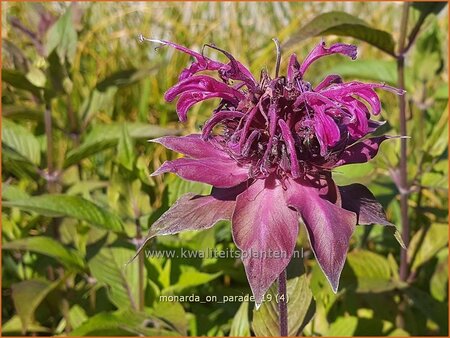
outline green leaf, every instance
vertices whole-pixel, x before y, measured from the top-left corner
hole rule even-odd
[[[133,141],[130,136],[127,128],[125,123],[122,128],[122,132],[119,141],[117,151],[117,161],[127,169],[131,171],[133,168],[133,164],[135,159],[134,146]]]
[[[180,266],[181,273],[179,278],[177,282],[173,285],[169,286],[169,287],[162,290],[162,295],[175,294],[180,292],[185,289],[208,283],[223,274],[219,272],[212,274],[201,272],[190,266],[186,266],[182,265],[184,266]]]
[[[427,293],[417,288],[413,287],[409,287],[403,292],[409,299],[409,304],[419,310],[425,317],[430,319],[440,326],[441,332],[445,332],[445,336],[447,334],[448,322],[448,302],[439,302],[434,299]]]
[[[26,159],[32,163],[38,165],[40,164],[40,147],[39,142],[32,133],[22,126],[14,123],[11,121],[3,118],[2,125],[2,143],[11,149],[25,159]]]
[[[72,10],[72,5],[66,11],[49,30],[47,33],[46,40],[45,48],[47,55],[50,55],[53,50],[57,50],[56,51],[63,64],[66,58],[72,63],[74,57],[76,52],[77,44],[77,33],[73,25]]]
[[[68,153],[64,163],[64,169],[78,162],[83,159],[96,154],[118,144],[124,125],[123,123],[114,123],[112,124],[95,126],[87,136],[82,144]],[[171,129],[163,128],[156,125],[151,125],[143,123],[126,123],[126,128],[129,135],[132,139],[147,139],[160,137],[166,135],[171,135],[178,134],[178,131]]]
[[[421,12],[421,16],[426,16],[433,13],[433,14],[437,14],[444,9],[447,4],[447,2],[438,2],[428,1],[426,2],[414,2],[410,5],[414,8],[420,11]]]
[[[69,318],[70,322],[70,326],[72,330],[75,329],[84,323],[88,318],[88,317],[84,309],[80,306],[75,304],[75,305],[71,307],[68,313]],[[67,322],[65,318],[62,318],[56,330],[57,333],[62,333],[67,326]]]
[[[396,337],[407,337],[411,334],[403,329],[399,328],[395,328],[393,331],[389,332],[389,336]]]
[[[84,269],[84,262],[82,257],[75,251],[64,247],[63,245],[51,238],[42,236],[34,236],[16,240],[11,242],[7,242],[2,245],[2,249],[7,250],[25,250],[39,253],[56,259],[68,267],[73,267],[77,269]]]
[[[2,329],[1,331],[2,335],[18,336],[22,334],[23,335],[22,323],[20,317],[14,314],[9,320],[2,324]],[[50,329],[42,326],[34,322],[28,324],[27,328],[28,332],[49,334],[51,331]]]
[[[440,100],[448,100],[448,96],[449,88],[448,84],[442,84],[434,91],[433,96],[435,99]]]
[[[16,200],[25,199],[29,198],[29,195],[24,191],[18,187],[10,184],[2,184],[2,198],[5,200]]]
[[[237,312],[234,317],[232,322],[229,336],[236,337],[243,337],[250,336],[250,326],[248,313],[249,303],[248,301],[244,301],[239,308]]]
[[[334,176],[333,177],[338,185],[343,185],[355,183],[367,184],[372,181],[373,174],[375,173],[375,168],[373,164],[369,162],[370,163],[363,163],[351,164],[335,168],[333,171]]]
[[[435,80],[435,76],[442,71],[444,61],[443,59],[441,29],[437,21],[435,20],[430,28],[419,35],[419,37],[415,43],[414,53],[412,56],[412,67],[411,71],[418,82],[427,82]],[[419,94],[420,90],[416,92]]]
[[[172,326],[174,330],[185,336],[187,335],[187,329],[188,323],[186,313],[182,305],[178,302],[159,302],[156,303],[152,312],[154,316],[164,320],[164,321],[168,323]]]
[[[339,317],[331,324],[326,336],[335,337],[349,337],[353,336],[355,332],[358,325],[358,317],[349,316],[347,317]]]
[[[312,318],[314,314],[315,305],[309,285],[309,281],[306,275],[305,275],[288,280],[287,285],[288,325],[288,335],[293,336],[298,335]],[[274,283],[266,294],[264,301],[258,310],[254,309],[252,327],[256,336],[279,336],[278,308],[279,296],[277,290],[277,283]]]
[[[145,314],[131,311],[118,311],[114,312],[102,312],[91,317],[80,326],[68,334],[71,336],[129,336],[133,335],[142,336],[156,336],[179,335],[175,332],[158,328],[147,328],[147,322],[153,322],[151,317]]]
[[[40,99],[41,95],[42,89],[34,85],[27,79],[26,75],[18,71],[2,68],[2,81],[9,84],[15,88],[27,91],[31,93]]]
[[[326,71],[321,77],[322,78],[331,73],[338,74],[343,77],[354,78],[388,83],[389,84],[395,86],[397,85],[397,73],[395,61],[391,61],[371,59],[366,59],[362,60],[356,60],[350,63],[346,62],[335,64]]]
[[[53,51],[48,57],[49,66],[47,69],[47,76],[48,80],[46,88],[46,99],[48,100],[54,97],[58,94],[69,93],[70,95],[72,83],[69,77],[68,77],[64,62],[60,58],[57,51]]]
[[[94,155],[106,150],[112,147],[117,144],[117,139],[102,139],[104,140],[99,139],[98,141],[90,143],[82,143],[79,147],[75,148],[68,153],[66,158],[64,162],[64,168],[67,168],[77,163],[83,159],[87,158]]]
[[[102,248],[88,263],[90,269],[93,276],[99,282],[107,286],[108,296],[113,304],[120,309],[137,309],[139,304],[138,275],[138,261],[126,264],[135,253],[135,249],[122,246],[111,246]],[[146,274],[144,269],[144,280],[146,280]]]
[[[30,82],[30,83],[37,87],[42,88],[45,86],[47,80],[44,73],[38,68],[34,66],[30,66],[30,68],[27,74],[26,73],[26,77]]]
[[[13,105],[5,104],[2,107],[2,116],[7,118],[11,120],[17,120],[21,119],[25,120],[42,121],[44,117],[44,112],[41,110],[36,110],[38,109],[28,107],[24,105],[20,105],[19,102],[17,105],[11,104]]]
[[[348,13],[335,11],[319,15],[302,27],[295,33],[291,37],[285,44],[285,47],[289,47],[311,37],[328,35],[349,36],[366,42],[391,55],[395,55],[395,43],[391,34],[387,32],[370,27],[366,22]]]
[[[157,70],[161,66],[154,66],[150,68],[122,70],[112,74],[101,81],[97,84],[96,89],[100,91],[100,92],[104,92],[109,87],[121,87],[133,84],[141,80],[142,79],[146,78]]]
[[[385,257],[369,251],[363,250],[356,250],[349,253],[347,257],[347,261],[353,272],[356,278],[357,283],[356,292],[384,292],[399,287],[398,282],[392,280],[391,270],[389,262]]]
[[[429,228],[423,227],[412,237],[408,250],[408,260],[411,265],[411,270],[415,271],[425,263],[434,257],[437,253],[440,250],[448,244],[448,226],[445,224],[436,224],[431,224]]]
[[[423,152],[432,156],[440,156],[448,147],[448,105],[447,105],[440,118],[438,122],[433,126],[431,135],[428,136],[422,148]]]
[[[430,281],[430,291],[432,296],[437,300],[443,302],[447,299],[448,295],[448,249],[442,251],[438,256],[438,263],[434,271]],[[445,255],[441,255],[442,252]]]
[[[10,207],[16,207],[25,211],[35,212],[44,216],[53,217],[70,217],[87,222],[100,228],[115,231],[122,231],[123,227],[120,218],[91,202],[83,198],[76,196],[71,196],[58,194],[38,195],[25,200],[20,200],[3,202],[3,206]]]
[[[57,281],[53,283],[42,280],[27,280],[12,285],[11,290],[12,294],[11,295],[16,311],[22,322],[22,334],[26,333],[30,323],[34,322],[34,312],[39,305],[44,299],[61,281]]]
[[[109,116],[111,116],[114,107],[115,101],[115,95],[118,89],[117,87],[109,87],[104,91],[102,92],[96,89],[90,92],[90,93],[84,100],[78,112],[78,117],[82,120],[84,125],[88,125],[91,120],[101,111],[106,113]]]
[[[190,192],[200,195],[208,195],[211,191],[211,187],[207,185],[202,183],[184,180],[174,175],[168,185],[168,201],[169,205],[173,204],[183,195]]]

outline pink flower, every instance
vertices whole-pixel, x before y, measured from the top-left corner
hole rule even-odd
[[[367,137],[382,124],[372,120],[369,116],[379,114],[381,110],[380,100],[374,89],[385,89],[401,95],[400,90],[381,84],[367,84],[359,82],[345,82],[337,75],[330,75],[315,87],[305,80],[304,75],[311,64],[321,57],[333,54],[342,54],[356,59],[356,46],[337,43],[326,49],[324,42],[315,47],[300,65],[294,54],[290,58],[286,76],[272,78],[264,71],[258,83],[250,72],[229,53],[211,45],[205,45],[222,52],[229,59],[229,63],[222,63],[168,41],[152,40],[173,47],[194,57],[195,61],[181,73],[178,83],[167,91],[165,97],[169,102],[178,97],[177,112],[181,121],[186,121],[189,109],[196,103],[213,98],[220,98],[220,103],[202,129],[202,133],[179,137],[167,136],[152,141],[185,155],[185,157],[164,163],[153,175],[171,172],[185,179],[210,184],[213,188],[210,196],[183,195],[152,227],[147,240],[153,236],[172,234],[185,230],[198,230],[210,228],[219,220],[231,220],[233,238],[239,250],[262,253],[260,257],[253,255],[243,255],[243,262],[252,291],[258,305],[267,290],[289,263],[296,243],[299,218],[305,223],[312,248],[319,264],[335,292],[338,288],[339,278],[344,265],[350,238],[357,224],[377,224],[390,225],[381,206],[365,186],[359,184],[337,187],[332,178],[332,169],[341,165],[366,162],[376,155],[380,145],[389,136]],[[282,258],[263,258],[265,252],[278,252]],[[212,76],[210,71],[217,72],[218,78]]]

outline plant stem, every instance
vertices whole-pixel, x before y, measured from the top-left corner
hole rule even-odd
[[[409,190],[407,176],[407,138],[401,138],[400,163],[400,202],[401,212],[402,234],[402,239],[407,247],[409,243],[410,232],[408,214],[408,200]],[[409,8],[410,4],[405,1],[403,8],[398,46],[397,64],[398,82],[398,88],[403,90],[405,87],[404,60],[404,55],[406,51],[405,46],[407,32]],[[401,95],[399,98],[400,122],[400,132],[401,136],[407,136],[406,113],[406,95]],[[404,282],[407,278],[408,274],[407,250],[401,250],[400,271],[400,277]]]
[[[53,134],[52,117],[50,107],[47,106],[45,110],[44,119],[45,130],[47,146],[47,189],[50,194],[56,192],[56,188],[54,180],[53,153]]]
[[[284,271],[279,275],[278,282],[278,294],[279,300],[278,298],[279,312],[279,320],[280,336],[288,336],[288,324],[287,301],[287,286],[286,288],[287,280],[287,275],[286,270],[282,270]]]
[[[138,310],[143,312],[144,308],[145,299],[144,286],[144,256],[142,251],[138,256],[138,292],[139,296],[138,305]],[[140,245],[142,238],[142,231],[139,219],[137,216],[135,219],[137,240],[140,247]]]

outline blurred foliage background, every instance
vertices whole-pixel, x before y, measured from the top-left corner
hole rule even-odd
[[[204,43],[213,43],[230,52],[257,75],[262,68],[274,70],[276,53],[271,38],[276,37],[283,42],[306,31],[302,27],[322,13],[341,11],[352,15],[398,39],[402,3],[319,3],[269,2],[229,3],[103,3],[46,3],[2,2],[2,335],[230,335],[271,334],[272,303],[255,313],[252,302],[160,302],[160,295],[198,295],[203,301],[208,296],[243,296],[251,294],[239,259],[141,257],[125,266],[153,221],[185,192],[209,193],[209,186],[186,182],[171,175],[152,178],[148,176],[165,160],[177,156],[146,140],[164,135],[197,132],[216,102],[207,102],[192,109],[188,123],[178,123],[174,105],[164,102],[163,93],[176,82],[179,72],[190,62],[187,56],[171,49],[138,43],[137,35],[167,39],[200,51]],[[310,250],[303,230],[297,242],[305,257],[293,260],[289,266],[290,332],[311,335],[351,336],[356,335],[447,335],[448,329],[448,35],[447,8],[434,11],[418,6],[410,9],[409,31],[418,20],[424,20],[417,38],[406,59],[406,77],[408,125],[408,168],[411,241],[407,251],[410,273],[406,282],[398,278],[400,247],[389,230],[380,226],[359,227],[354,235],[338,294],[333,294]],[[339,41],[358,44],[359,58],[355,62],[336,55],[317,62],[308,74],[311,83],[318,83],[327,73],[341,74],[346,80],[359,79],[397,84],[396,60],[366,42],[324,31],[305,38],[283,51],[283,70],[288,54],[294,50],[301,60],[322,37],[329,44]],[[379,155],[370,163],[339,168],[334,175],[340,185],[358,181],[367,185],[384,206],[390,220],[400,226],[399,192],[395,184],[399,159],[399,141],[384,142]],[[229,223],[223,222],[208,231],[155,238],[148,246],[148,250],[233,250]],[[398,98],[389,93],[380,93],[383,104],[382,118],[387,119],[386,132],[399,135]],[[213,49],[207,55],[222,59]]]

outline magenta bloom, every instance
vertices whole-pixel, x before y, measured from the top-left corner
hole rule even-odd
[[[192,56],[196,60],[181,73],[178,83],[167,91],[165,97],[168,102],[178,98],[177,112],[181,121],[186,121],[188,111],[194,104],[212,98],[220,98],[220,103],[202,129],[202,133],[178,137],[170,136],[152,140],[186,156],[164,163],[153,175],[172,172],[184,179],[211,184],[213,188],[210,196],[184,195],[153,225],[148,238],[159,235],[174,234],[184,230],[198,230],[210,228],[219,220],[231,220],[233,239],[239,249],[243,251],[243,263],[256,303],[260,304],[264,294],[288,264],[292,256],[299,230],[299,218],[304,222],[314,255],[336,293],[352,234],[357,224],[377,224],[390,225],[381,206],[365,186],[359,184],[337,187],[332,178],[332,169],[346,164],[367,162],[377,154],[380,144],[389,136],[369,137],[382,123],[369,119],[371,115],[379,115],[382,106],[374,89],[384,89],[402,95],[398,90],[383,84],[369,84],[358,82],[345,82],[337,75],[329,75],[320,83],[314,86],[305,80],[304,75],[314,61],[326,55],[341,54],[356,59],[356,46],[338,43],[328,48],[322,43],[315,47],[300,65],[294,54],[290,58],[286,76],[271,78],[266,72],[262,72],[260,82],[256,81],[250,72],[230,54],[214,46],[206,45],[222,52],[229,59],[229,63],[222,63],[168,41],[152,40],[175,48]],[[276,253],[277,258],[266,257],[269,252]]]

